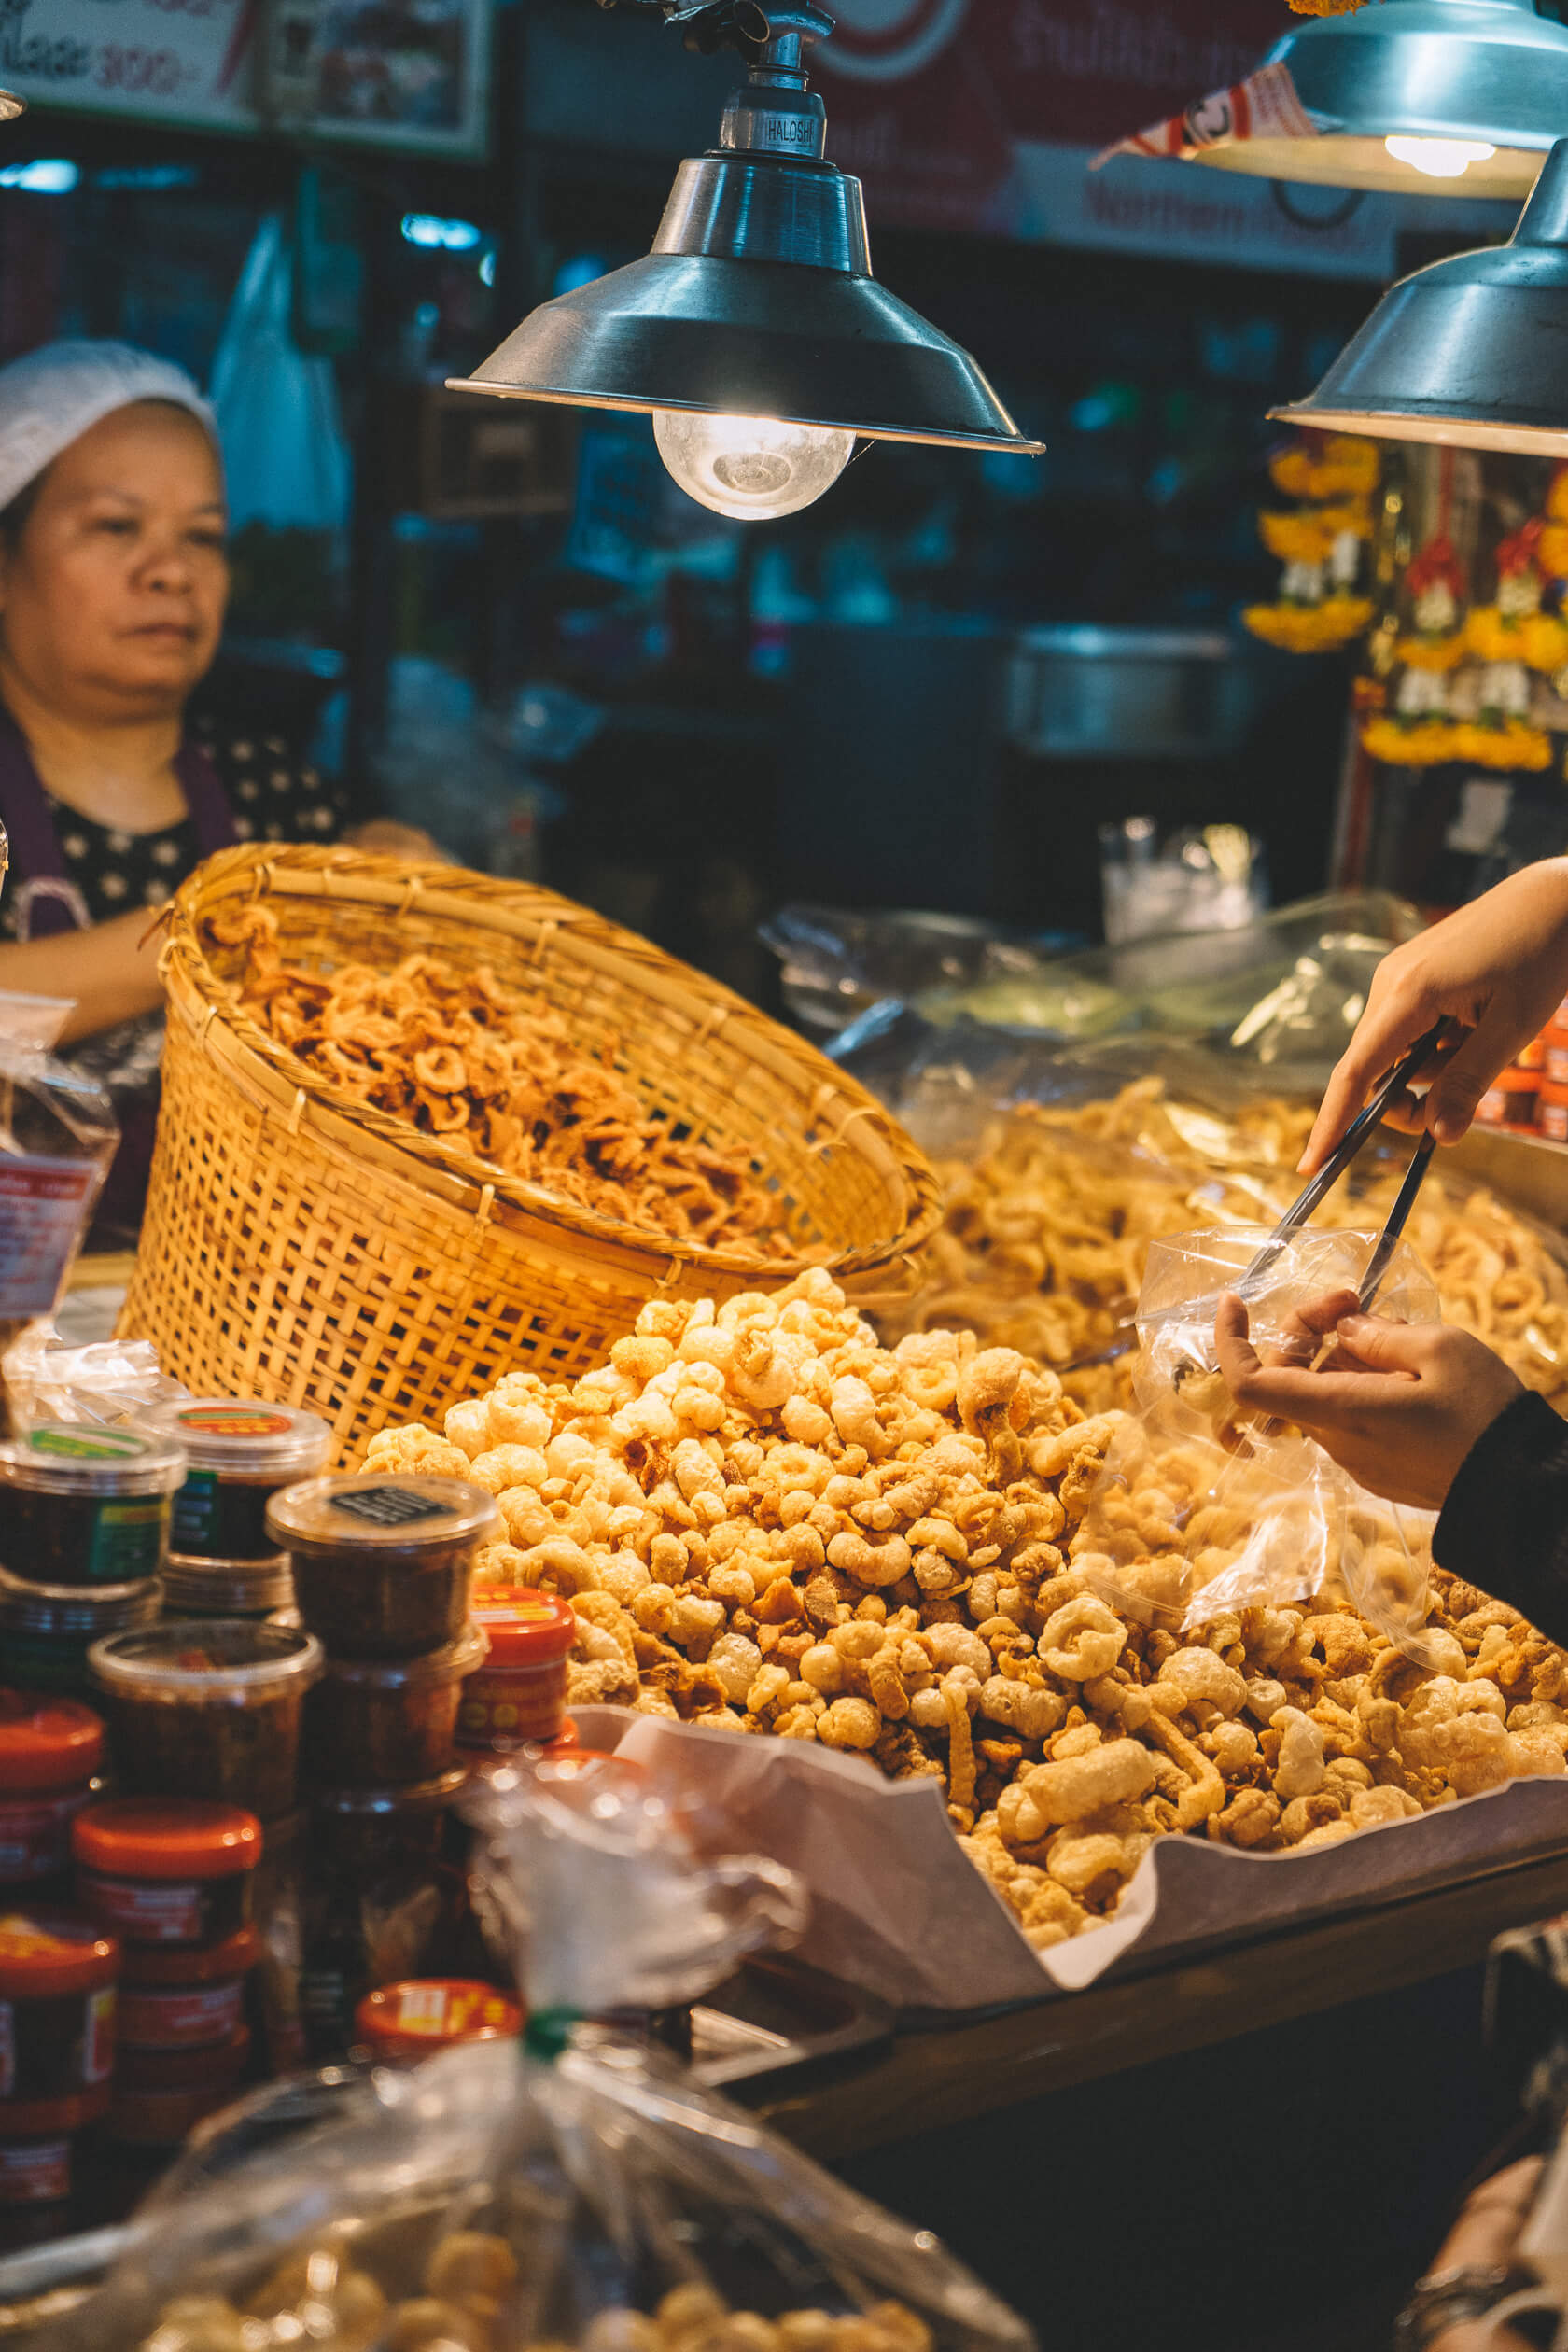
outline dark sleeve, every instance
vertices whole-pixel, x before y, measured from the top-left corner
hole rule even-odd
[[[1440,1568],[1476,1585],[1517,1609],[1551,1640],[1568,1644],[1568,1424],[1539,1395],[1526,1393],[1505,1408],[1476,1441],[1454,1479],[1433,1535],[1433,1556]]]

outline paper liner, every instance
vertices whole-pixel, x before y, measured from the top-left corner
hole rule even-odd
[[[1004,1905],[954,1841],[940,1784],[933,1779],[888,1782],[868,1762],[804,1742],[705,1729],[617,1708],[574,1708],[584,1746],[617,1750],[695,1791],[727,1814],[738,1840],[796,1870],[810,1889],[813,1917],[797,1949],[801,1958],[903,2009],[965,2010],[1030,2001],[1085,1988],[1111,1971],[1128,1977],[1177,1955],[1406,1897],[1568,1844],[1568,1775],[1528,1780],[1302,1855],[1253,1855],[1192,1837],[1161,1837],[1145,1855],[1113,1920],[1037,1955]]]

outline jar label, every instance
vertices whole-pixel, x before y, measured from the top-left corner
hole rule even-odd
[[[260,1407],[228,1404],[208,1404],[187,1408],[178,1415],[178,1427],[200,1435],[231,1437],[267,1437],[289,1435],[293,1424],[288,1414]]]
[[[118,1995],[116,1986],[110,1985],[94,1990],[87,2000],[82,2062],[83,2081],[90,2085],[107,2080],[113,2069],[116,2038]]]
[[[175,1548],[180,1551],[195,1549],[211,1543],[216,1536],[219,1481],[215,1472],[191,1469],[173,1502],[172,1536]]]
[[[181,1943],[199,1940],[203,1925],[202,1891],[199,1884],[179,1882],[129,1881],[83,1870],[78,1872],[78,1889],[97,1917],[123,1928],[138,1941]]]
[[[122,1583],[141,1581],[155,1576],[161,1564],[168,1514],[168,1497],[156,1497],[104,1503],[97,1507],[87,1564],[88,1576],[93,1582]]]
[[[105,1430],[87,1431],[49,1425],[33,1428],[27,1439],[28,1451],[53,1458],[98,1460],[121,1460],[141,1455],[147,1450],[143,1441],[133,1435]]]
[[[449,1516],[448,1505],[427,1500],[392,1484],[347,1491],[328,1498],[329,1508],[374,1525],[390,1528],[430,1518]]]
[[[119,2037],[122,2044],[156,2048],[227,2041],[242,2023],[244,1982],[238,1979],[217,1985],[194,1988],[128,1988],[122,1992],[119,2007]]]
[[[96,1161],[22,1155],[0,1160],[0,1321],[24,1320],[52,1313],[104,1172]]]
[[[68,1863],[70,1827],[74,1815],[88,1800],[90,1790],[83,1788],[61,1796],[0,1802],[0,1885],[49,1877],[63,1869]],[[7,1644],[5,1653],[8,1669],[13,1670],[17,1645]]]
[[[70,2145],[67,2139],[53,2141],[0,2142],[0,2204],[47,2203],[63,2200],[70,2194]]]

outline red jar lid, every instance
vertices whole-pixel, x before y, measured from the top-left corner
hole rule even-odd
[[[71,1848],[77,1862],[109,1875],[174,1881],[231,1876],[256,1868],[262,1855],[262,1829],[256,1816],[240,1808],[203,1799],[125,1798],[90,1805],[75,1817]]]
[[[0,2144],[24,2139],[61,2136],[74,2133],[105,2114],[110,2103],[112,2084],[108,2081],[61,2098],[0,2103]]]
[[[224,2043],[190,2048],[145,2048],[121,2045],[116,2051],[115,2082],[117,2096],[172,2093],[226,2095],[238,2082],[244,2071],[251,2038],[249,2028],[242,2023]]]
[[[484,1588],[470,1605],[470,1617],[488,1635],[490,1649],[485,1670],[542,1666],[566,1658],[577,1638],[577,1620],[569,1604],[555,1596],[531,1588]]]
[[[246,1974],[260,1958],[262,1946],[259,1931],[248,1923],[228,1936],[208,1946],[184,1947],[128,1945],[121,1954],[120,1980],[125,1986],[149,1990],[173,1989],[219,1982]]]
[[[0,1796],[63,1790],[91,1778],[101,1765],[105,1738],[103,1721],[92,1710],[77,1701],[0,1687]]]
[[[357,2035],[382,2059],[419,2059],[457,2043],[513,2037],[522,2031],[525,2012],[513,1999],[491,1985],[470,1979],[406,1980],[378,1988],[362,1998],[356,2011]]]
[[[118,1939],[100,1930],[91,1922],[51,1911],[17,1910],[0,1915],[0,1998],[21,2000],[94,1991],[115,1982],[119,1973],[120,1949]]]

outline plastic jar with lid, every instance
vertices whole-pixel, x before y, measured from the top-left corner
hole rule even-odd
[[[465,1832],[454,1810],[469,1774],[455,1769],[428,1782],[399,1789],[347,1789],[315,1792],[309,1811],[300,1885],[301,1954],[299,2006],[311,2061],[321,2064],[343,2057],[353,2041],[355,2005],[377,1983],[418,1970],[433,1975],[464,1971],[469,1916]]]
[[[248,1919],[251,1876],[262,1857],[262,1827],[254,1813],[202,1799],[153,1799],[124,1798],[90,1805],[73,1824],[72,1847],[77,1868],[77,1899],[81,1909],[114,1930],[127,1945],[182,1946],[210,1945],[233,1936]]]
[[[467,1620],[471,1575],[478,1547],[497,1538],[502,1526],[495,1501],[483,1488],[461,1480],[366,1473],[326,1477],[282,1491],[268,1505],[267,1526],[273,1542],[291,1555],[296,1602],[302,1622],[334,1654],[354,1658],[413,1656],[436,1649],[458,1638]]]
[[[230,2040],[245,2021],[246,1984],[261,1953],[261,1939],[255,1926],[247,1924],[215,1944],[189,1949],[128,1946],[122,1951],[118,2037],[120,2053],[132,2049],[168,2051],[207,2048]]]
[[[1558,1085],[1568,1084],[1568,1027],[1559,1028],[1555,1022],[1546,1032],[1543,1069],[1546,1077]]]
[[[113,1633],[151,1625],[159,1616],[162,1589],[158,1579],[91,1589],[35,1584],[0,1569],[0,1675],[21,1689],[83,1698],[94,1689],[87,1661],[91,1644]]]
[[[385,2065],[418,2062],[457,2043],[514,2037],[523,2030],[524,2011],[516,2000],[487,1982],[465,1979],[415,1979],[391,1983],[371,1991],[359,2002],[355,2014],[356,2038],[374,2058]]]
[[[118,2070],[105,2124],[108,2136],[130,2146],[176,2149],[197,2124],[236,2098],[248,2058],[251,2037],[244,2025],[231,2041],[215,2049],[167,2053],[126,2052],[129,2064]]]
[[[333,1449],[333,1435],[328,1422],[310,1413],[259,1401],[200,1399],[161,1407],[146,1421],[186,1449],[189,1467],[173,1505],[172,1547],[180,1554],[220,1561],[260,1561],[278,1550],[266,1530],[266,1505],[273,1492],[322,1472]]]
[[[71,1820],[90,1799],[104,1753],[104,1726],[96,1713],[77,1701],[0,1687],[0,1889],[28,1885],[60,1876],[69,1866]]]
[[[15,1575],[50,1586],[123,1585],[157,1577],[168,1548],[172,1499],[186,1475],[184,1449],[164,1436],[116,1429],[39,1423],[21,1436],[0,1443],[0,1524],[5,1565]]]
[[[555,1596],[531,1588],[485,1589],[475,1597],[471,1615],[489,1638],[489,1656],[469,1675],[458,1715],[457,1740],[463,1747],[503,1753],[525,1743],[545,1744],[558,1737],[566,1713],[568,1655],[577,1637],[577,1621],[569,1604]]]
[[[1531,1129],[1535,1125],[1537,1099],[1542,1080],[1541,1071],[1521,1070],[1511,1066],[1502,1071],[1477,1102],[1475,1115],[1478,1123],[1490,1126]],[[1547,1057],[1548,1071],[1551,1058],[1549,1049]]]
[[[418,1657],[360,1660],[331,1658],[306,1704],[304,1754],[307,1780],[326,1786],[394,1786],[430,1780],[452,1768],[459,1703],[468,1680],[485,1657],[485,1635],[470,1624],[451,1644]]]
[[[1568,1085],[1543,1080],[1538,1099],[1537,1116],[1541,1133],[1549,1140],[1559,1142],[1568,1142]]]
[[[206,2092],[218,2101],[232,2095],[245,2071],[250,2051],[251,2033],[243,2020],[224,2037],[206,2045],[156,2049],[133,2045],[120,2049],[115,2069],[116,2094],[126,2093]]]
[[[59,2099],[13,2104],[0,2121],[0,2217],[8,2220],[18,2212],[41,2207],[63,2210],[73,2191],[77,2135],[106,2113],[112,2086],[107,2082]],[[10,2242],[22,2242],[20,2233]]]
[[[114,2064],[116,1995],[120,1962],[119,1940],[91,1921],[42,1910],[33,1912],[16,1911],[0,1918],[0,2139],[7,2135],[12,2110],[18,2104],[69,2099],[107,2080]]]
[[[165,1621],[223,1618],[278,1619],[278,1613],[292,1611],[293,1590],[288,1556],[277,1553],[262,1559],[218,1560],[192,1557],[171,1551],[162,1575],[162,1616]]]
[[[323,1671],[322,1646],[312,1635],[262,1622],[214,1619],[193,1624],[173,1623],[101,1641],[90,1652],[90,1666],[109,1722],[113,1755],[123,1785],[136,1794],[175,1797],[195,1790],[270,1820],[292,1811],[296,1801],[303,1696]]]

